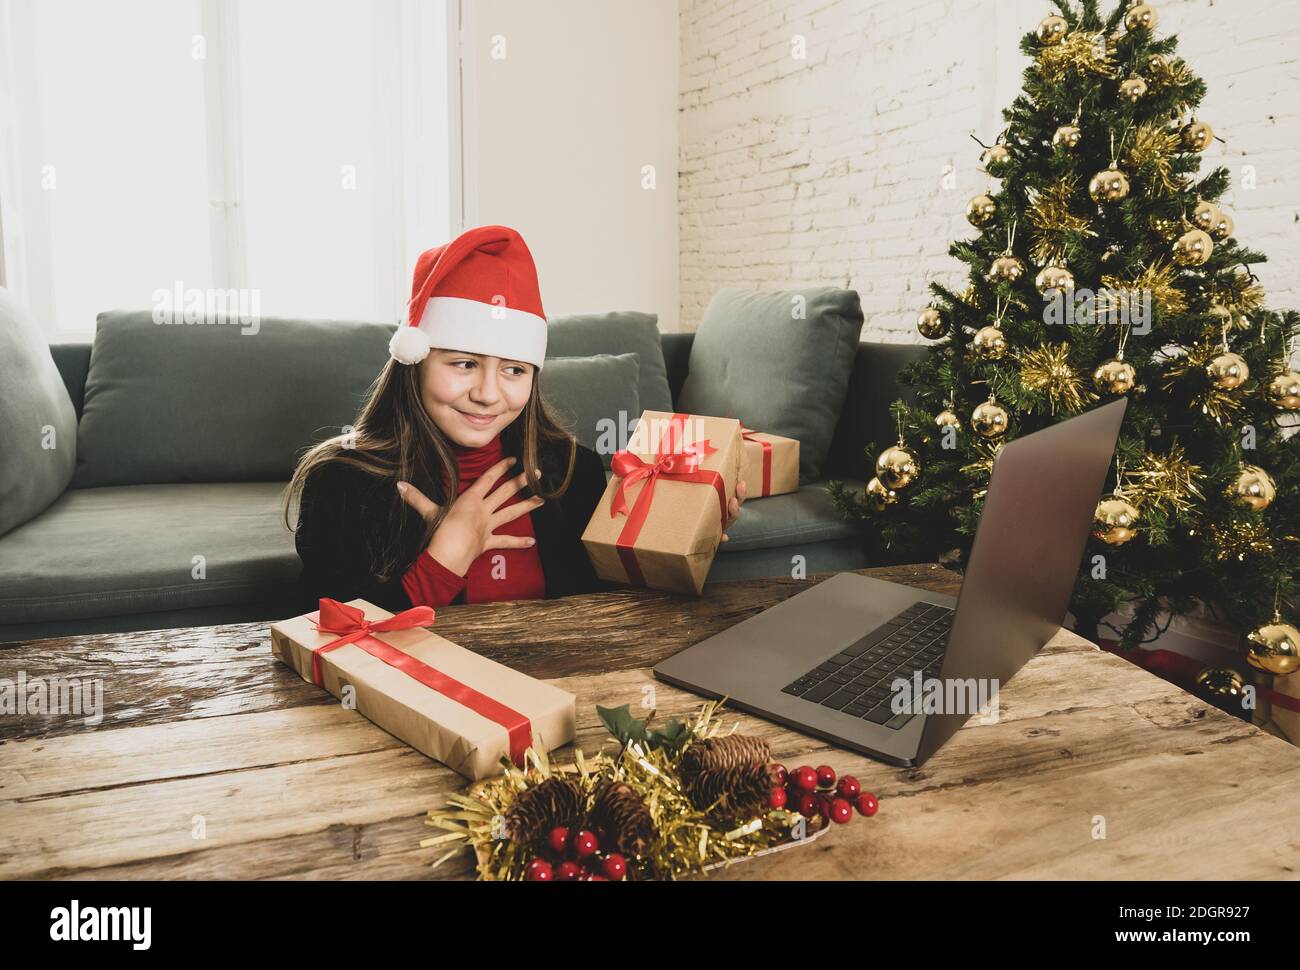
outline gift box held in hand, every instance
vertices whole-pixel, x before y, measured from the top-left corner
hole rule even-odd
[[[606,580],[653,588],[700,594],[719,543],[729,504],[739,479],[742,445],[739,422],[734,419],[650,411],[643,412],[626,448],[612,458],[613,475],[582,537],[597,575]]]
[[[743,454],[740,477],[746,484],[746,500],[794,492],[799,489],[800,442],[795,439],[759,432],[742,426]]]
[[[473,781],[498,774],[503,754],[521,767],[527,747],[550,750],[574,740],[576,724],[574,695],[469,651],[424,628],[434,622],[434,610],[421,606],[394,615],[359,598],[347,604],[322,598],[319,611],[272,624],[272,654],[335,697],[347,697],[355,710],[383,729]]]

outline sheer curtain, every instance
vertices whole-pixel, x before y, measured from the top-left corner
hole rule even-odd
[[[398,320],[408,294],[410,269],[419,250],[448,239],[458,223],[457,101],[453,0],[0,0],[0,227],[3,233],[4,281],[49,329],[53,340],[90,334],[97,312],[112,308],[150,308],[163,291],[239,290],[265,315]]]

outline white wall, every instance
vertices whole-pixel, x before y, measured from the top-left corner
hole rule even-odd
[[[1049,10],[1036,0],[918,0],[904,5],[888,0],[682,0],[680,222],[683,326],[693,330],[714,291],[728,285],[770,288],[814,284],[848,285],[860,291],[871,339],[915,342],[914,316],[928,301],[930,279],[964,288],[965,267],[946,253],[951,240],[971,236],[964,205],[985,185],[971,131],[990,143],[1002,126],[1000,112],[1018,92],[1025,63],[1018,42]],[[1270,256],[1257,269],[1274,308],[1300,307],[1300,5],[1291,0],[1157,0],[1161,32],[1179,35],[1179,52],[1210,87],[1199,115],[1228,141],[1207,151],[1201,171],[1227,164],[1239,181],[1244,165],[1254,166],[1258,188],[1230,190],[1221,202],[1235,217],[1239,241]],[[792,58],[793,36],[807,37],[807,60]],[[955,166],[954,185],[944,188],[944,167]]]
[[[678,13],[676,0],[466,0],[465,96],[465,225],[503,223],[521,231],[538,263],[543,303],[548,314],[633,309],[659,313],[661,330],[678,329],[677,168]],[[655,188],[642,188],[643,166],[655,166]]]

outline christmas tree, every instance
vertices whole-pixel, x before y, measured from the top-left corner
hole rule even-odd
[[[1266,257],[1237,243],[1232,217],[1216,203],[1230,186],[1230,172],[1221,166],[1200,177],[1201,156],[1220,139],[1196,113],[1207,87],[1176,54],[1176,38],[1157,36],[1157,10],[1146,2],[1122,6],[1104,17],[1096,0],[1057,0],[1058,10],[1021,41],[1030,59],[1022,92],[1002,115],[1007,127],[981,157],[990,187],[968,203],[967,218],[979,233],[948,250],[971,269],[964,293],[931,283],[934,301],[917,319],[930,351],[900,375],[916,401],[893,404],[900,440],[880,453],[864,494],[840,481],[830,491],[843,515],[862,522],[877,555],[914,559],[939,555],[960,567],[969,551],[996,454],[1003,443],[1126,394],[1129,409],[1070,606],[1079,632],[1096,640],[1103,617],[1118,611],[1132,618],[1112,627],[1126,648],[1155,637],[1173,616],[1204,606],[1243,633],[1272,622],[1294,653],[1300,549],[1300,436],[1293,434],[1300,405],[1300,377],[1288,366],[1300,328],[1300,314],[1270,312],[1251,266]],[[1289,665],[1261,649],[1251,660],[1266,669]]]

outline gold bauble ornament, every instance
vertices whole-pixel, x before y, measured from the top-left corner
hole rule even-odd
[[[1158,14],[1154,7],[1145,3],[1137,3],[1126,12],[1124,23],[1127,30],[1131,31],[1141,29],[1154,30],[1158,24]]]
[[[1213,252],[1213,242],[1207,233],[1199,229],[1193,229],[1180,236],[1173,246],[1173,255],[1176,262],[1183,266],[1193,266],[1202,265],[1209,260]]]
[[[1231,216],[1227,213],[1219,210],[1218,217],[1212,227],[1207,230],[1214,239],[1220,241],[1226,240],[1232,235],[1235,230],[1235,223]]]
[[[1131,102],[1135,103],[1148,93],[1148,87],[1147,83],[1143,78],[1134,76],[1124,80],[1120,85],[1120,95]]]
[[[1280,613],[1275,612],[1272,623],[1261,626],[1248,635],[1245,650],[1246,659],[1254,667],[1278,676],[1285,676],[1300,668],[1300,631],[1294,625],[1282,622]]]
[[[1183,128],[1180,136],[1183,145],[1186,149],[1199,152],[1205,151],[1212,143],[1214,136],[1213,130],[1210,125],[1198,121],[1194,121]]]
[[[888,507],[897,503],[898,499],[897,493],[884,486],[877,477],[873,477],[864,488],[864,492],[867,504],[874,512],[884,512]]]
[[[1147,72],[1155,74],[1165,70],[1168,66],[1168,60],[1164,55],[1158,54],[1154,54],[1149,57],[1146,63]]]
[[[1075,287],[1075,280],[1071,272],[1063,266],[1048,264],[1035,276],[1035,285],[1041,295],[1045,296],[1058,291],[1073,291]]]
[[[1226,493],[1236,504],[1257,511],[1263,511],[1271,505],[1276,496],[1276,486],[1271,476],[1264,469],[1251,465],[1243,465],[1237,477]]]
[[[1063,148],[1070,150],[1075,149],[1081,141],[1082,135],[1081,129],[1074,124],[1060,126],[1053,135],[1052,143],[1054,147]]]
[[[882,452],[876,461],[876,477],[888,490],[898,490],[906,487],[921,474],[920,461],[901,444],[891,447]]]
[[[1062,17],[1058,15],[1049,15],[1038,25],[1037,34],[1039,41],[1045,46],[1053,46],[1063,40],[1068,31],[1068,22]]]
[[[1210,202],[1200,201],[1194,209],[1191,219],[1193,226],[1208,233],[1213,229],[1219,220],[1221,213],[1217,206]]]
[[[1128,196],[1130,189],[1129,181],[1124,172],[1113,166],[1094,175],[1089,182],[1089,194],[1097,203],[1118,201]]]
[[[1269,403],[1279,410],[1290,411],[1300,410],[1300,374],[1287,369],[1274,376],[1265,387],[1265,396]]]
[[[977,331],[973,339],[973,347],[977,356],[984,360],[1000,360],[1006,355],[1007,345],[1004,333],[997,326],[986,326]]]
[[[998,143],[984,150],[981,156],[981,164],[987,173],[996,177],[1001,169],[1009,162],[1012,156],[1009,147],[1002,143]]]
[[[1240,698],[1244,687],[1244,681],[1236,671],[1230,668],[1221,667],[1219,668],[1206,668],[1197,675],[1195,683],[1199,693],[1208,698],[1219,701],[1236,700]]]
[[[1214,357],[1205,367],[1207,375],[1215,386],[1223,390],[1232,390],[1240,386],[1249,378],[1250,373],[1248,364],[1240,355],[1230,351],[1226,351]]]
[[[1127,394],[1135,385],[1136,375],[1134,367],[1129,363],[1119,358],[1114,358],[1103,363],[1096,368],[1093,374],[1094,384],[1103,392],[1115,395]]]
[[[1025,271],[1025,267],[1022,261],[1013,255],[1004,253],[993,261],[988,276],[992,280],[1005,281],[1014,283],[1022,277]]]
[[[977,228],[982,228],[992,223],[996,217],[996,203],[994,199],[986,194],[981,194],[971,199],[968,205],[966,216],[969,222]]]
[[[941,314],[937,308],[929,307],[919,313],[917,324],[917,329],[924,338],[932,340],[942,337],[947,330]]]
[[[1005,433],[1009,420],[1009,413],[991,398],[976,407],[972,413],[971,422],[973,430],[983,438],[995,438]]]
[[[961,422],[959,417],[956,413],[949,409],[945,409],[938,414],[935,419],[936,426],[941,429],[953,428],[960,429]]]
[[[1135,507],[1120,495],[1113,494],[1098,503],[1094,516],[1093,535],[1098,539],[1112,546],[1121,546],[1136,536],[1139,514]]]

